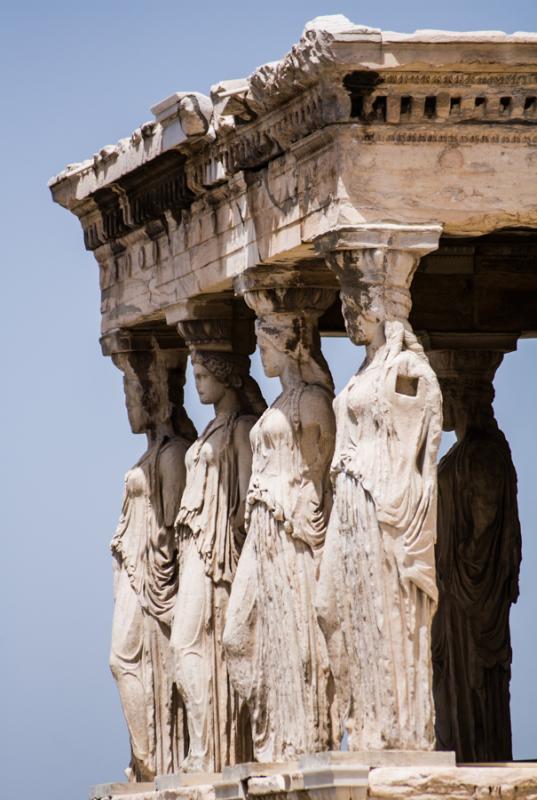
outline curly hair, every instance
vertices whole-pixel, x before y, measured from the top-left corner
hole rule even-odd
[[[204,367],[221,383],[228,388],[234,389],[239,399],[243,413],[259,416],[263,413],[267,406],[257,382],[249,375],[250,361],[249,356],[219,351],[207,351],[194,348],[191,352],[191,360],[193,364],[198,364]]]
[[[280,352],[284,353],[294,359],[298,364],[302,378],[305,383],[322,386],[333,394],[334,386],[330,370],[321,350],[320,338],[315,319],[304,315],[275,312],[264,316],[256,321],[256,332],[259,339],[264,337]]]

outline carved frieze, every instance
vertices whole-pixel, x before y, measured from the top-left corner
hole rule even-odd
[[[178,153],[172,152],[163,155],[149,166],[142,167],[122,177],[116,182],[96,191],[92,196],[95,205],[92,215],[82,217],[85,247],[92,251],[109,242],[116,242],[128,233],[144,227],[148,236],[153,239],[167,229],[166,212],[170,212],[175,219],[179,219],[183,210],[189,208],[195,195],[187,188],[185,172],[185,157]]]

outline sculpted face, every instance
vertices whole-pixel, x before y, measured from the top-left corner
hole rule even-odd
[[[193,371],[196,388],[200,400],[202,404],[215,404],[219,402],[227,391],[227,387],[222,383],[208,370],[202,364],[194,364]]]
[[[124,373],[124,387],[128,417],[131,429],[133,433],[140,433],[145,432],[148,428],[149,420],[143,402],[143,390],[140,381],[134,376]]]
[[[259,332],[258,337],[258,342],[263,369],[267,377],[277,377],[281,374],[283,365],[284,354],[279,351],[274,345],[269,337]]]
[[[361,300],[366,300],[360,308],[354,296],[341,292],[341,307],[347,331],[354,344],[361,345],[366,345],[371,342],[378,327],[380,321],[368,301],[367,296],[362,295]]]

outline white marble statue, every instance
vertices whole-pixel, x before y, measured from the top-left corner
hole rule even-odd
[[[436,558],[439,592],[439,607],[433,623],[433,665],[437,744],[439,749],[454,750],[460,762],[512,761],[510,705],[511,648],[509,622],[510,605],[517,600],[521,550],[521,536],[517,504],[517,479],[509,446],[495,419],[492,403],[494,395],[492,380],[502,355],[491,351],[458,350],[431,352],[430,358],[439,378],[444,400],[444,430],[456,430],[457,442],[441,460],[438,469],[438,535]]]
[[[366,345],[366,360],[335,401],[337,436],[331,471],[334,488],[334,502],[322,560],[316,601],[320,622],[326,637],[350,750],[379,749],[432,749],[434,745],[434,718],[431,685],[431,623],[437,600],[434,554],[436,523],[436,457],[441,434],[441,397],[437,381],[422,348],[406,321],[410,305],[407,279],[392,289],[383,251],[379,250],[362,260],[360,278],[355,290],[343,283],[342,304],[347,330],[353,343]]]
[[[333,385],[329,369],[321,353],[316,318],[333,297],[333,293],[320,290],[282,290],[276,299],[267,292],[248,292],[246,299],[259,315],[256,330],[265,375],[280,378],[283,392],[255,425],[250,434],[253,450],[252,474],[246,504],[247,537],[232,590],[224,638],[228,667],[232,683],[250,710],[255,758],[260,762],[289,760],[304,753],[330,749],[332,744],[331,721],[332,691],[326,647],[315,616],[314,599],[315,580],[331,506],[331,493],[328,470],[333,451],[335,428],[332,406]],[[273,311],[287,301],[293,310]]]
[[[146,433],[148,441],[147,451],[125,477],[125,490],[121,517],[111,544],[115,568],[115,600],[110,661],[111,669],[117,683],[130,737],[132,758],[127,773],[131,781],[149,781],[159,774],[172,772],[178,768],[184,753],[182,708],[169,679],[169,640],[172,609],[177,588],[177,566],[173,525],[185,479],[184,457],[195,431],[182,406],[186,354],[185,350],[161,349],[155,342],[153,349],[113,355],[114,361],[124,371],[124,384],[129,421],[134,433]]]
[[[256,383],[249,375],[249,358],[231,353],[193,350],[192,357],[196,386],[202,404],[214,404],[215,417],[188,451],[186,458],[186,484],[176,522],[180,569],[179,588],[175,605],[171,642],[173,653],[173,676],[186,707],[189,738],[189,752],[182,766],[183,771],[219,772],[224,766],[251,759],[251,738],[246,716],[242,714],[238,697],[231,688],[223,653],[222,638],[231,587],[244,538],[244,507],[251,466],[250,430],[266,406]]]

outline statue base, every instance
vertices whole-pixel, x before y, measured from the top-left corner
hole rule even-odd
[[[158,777],[153,784],[122,783],[98,784],[90,792],[90,800],[259,800],[377,800],[444,800],[455,797],[459,800],[494,797],[515,797],[519,800],[535,800],[537,796],[537,762],[511,762],[502,764],[456,765],[454,753],[423,751],[385,751],[341,752],[337,751],[306,755],[293,762],[266,764],[250,763],[224,768],[223,773],[180,773]]]

